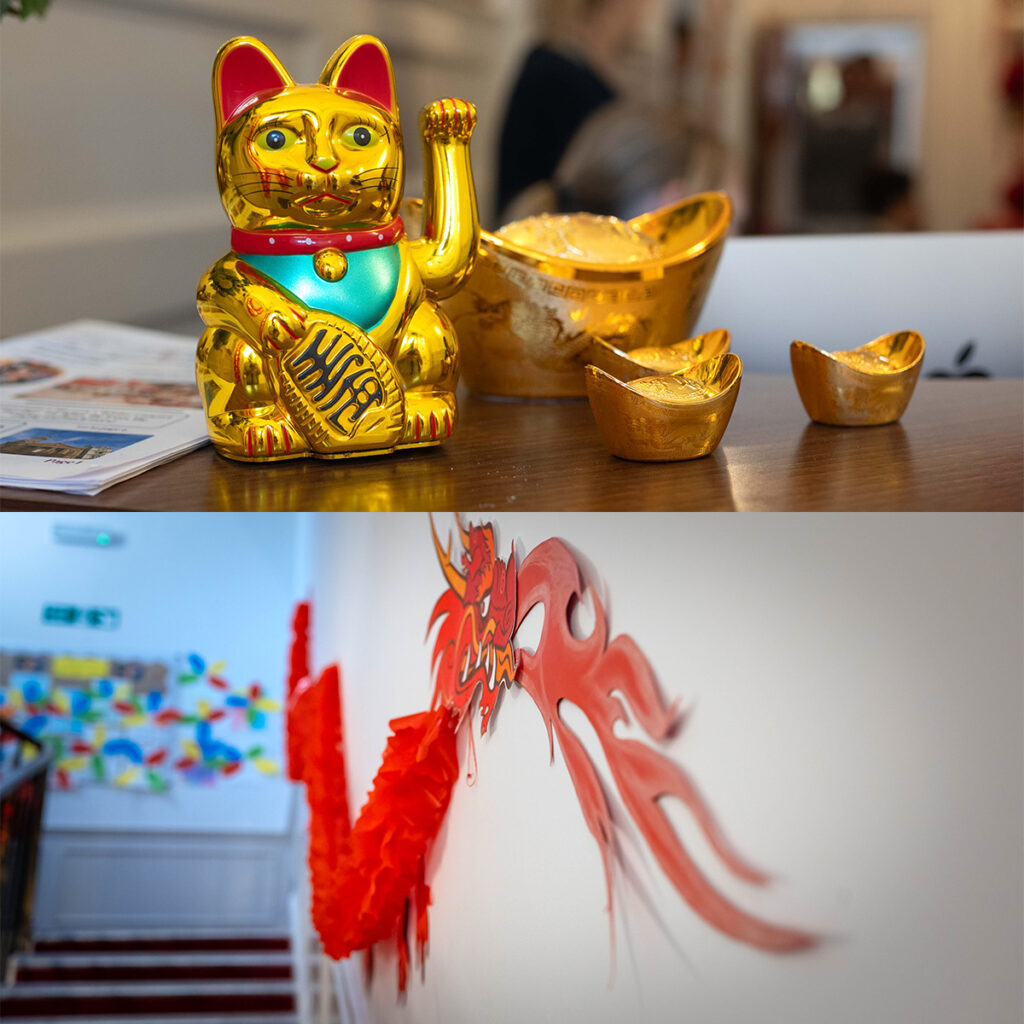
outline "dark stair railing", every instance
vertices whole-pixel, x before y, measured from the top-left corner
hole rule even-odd
[[[0,719],[0,982],[6,979],[9,960],[14,952],[28,943],[36,866],[48,770],[52,760],[52,754],[41,742]],[[25,757],[27,750],[33,750],[35,755],[30,760]]]

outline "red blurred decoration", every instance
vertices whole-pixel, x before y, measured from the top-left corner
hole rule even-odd
[[[325,939],[325,951],[335,959],[383,940],[397,939],[399,954],[399,988],[404,991],[408,964],[407,925],[415,895],[417,918],[416,939],[421,962],[427,942],[427,909],[430,897],[424,877],[425,858],[444,818],[459,770],[455,740],[457,715],[448,709],[437,709],[390,721],[391,733],[372,788],[351,833],[333,878],[334,904],[340,919]]]
[[[665,873],[681,896],[706,922],[732,938],[768,951],[785,952],[809,948],[819,941],[809,933],[769,924],[741,910],[718,892],[696,867],[658,802],[662,796],[675,796],[685,805],[723,865],[740,880],[760,886],[769,878],[748,863],[730,846],[689,776],[676,764],[643,741],[615,737],[615,723],[630,721],[622,695],[633,717],[650,740],[661,743],[680,730],[686,719],[664,701],[649,663],[631,638],[622,634],[608,642],[608,619],[598,596],[584,587],[576,560],[562,540],[549,539],[534,549],[519,568],[520,601],[517,627],[538,603],[544,606],[543,626],[536,653],[520,652],[519,682],[539,708],[547,726],[552,759],[557,738],[587,825],[598,844],[604,866],[611,925],[612,884],[618,829],[593,761],[577,737],[566,726],[559,716],[559,702],[567,699],[584,713],[598,738],[623,804]],[[594,626],[589,638],[576,638],[569,625],[573,607],[589,593],[594,613]]]
[[[293,781],[302,781],[304,776],[303,756],[308,740],[301,732],[301,726],[293,718],[302,690],[310,685],[309,650],[309,630],[310,606],[308,602],[300,602],[295,609],[292,622],[292,641],[289,654],[289,671],[286,686],[286,707],[287,763],[288,777]]]
[[[328,666],[313,685],[309,680],[309,604],[296,608],[290,661],[287,727],[290,776],[305,783],[310,813],[309,860],[313,924],[328,955],[336,959],[384,940],[397,941],[400,991],[406,988],[408,969],[408,922],[415,907],[417,948],[422,962],[428,937],[427,909],[431,898],[424,876],[424,862],[445,814],[459,769],[455,741],[458,715],[445,707],[395,720],[374,784],[354,826],[350,825],[342,731],[341,682],[337,666]]]
[[[409,961],[408,929],[415,910],[417,950],[421,964],[427,950],[430,891],[425,879],[424,863],[445,816],[459,771],[455,736],[479,699],[482,734],[493,719],[502,689],[518,682],[534,701],[546,723],[553,762],[555,738],[577,793],[583,817],[601,852],[613,940],[613,875],[620,856],[620,825],[589,753],[559,715],[560,701],[568,700],[583,712],[597,737],[622,804],[675,889],[704,921],[735,940],[775,953],[813,948],[820,939],[807,932],[766,922],[731,902],[704,876],[676,834],[658,800],[675,796],[687,809],[724,868],[741,881],[760,887],[770,880],[732,848],[688,773],[654,747],[682,729],[686,717],[662,698],[652,668],[636,643],[625,634],[609,639],[609,621],[599,597],[584,583],[576,558],[562,540],[548,539],[527,555],[517,572],[514,549],[505,561],[497,557],[493,525],[464,525],[455,517],[462,552],[453,556],[451,533],[443,547],[431,520],[432,541],[448,586],[433,608],[427,632],[439,627],[432,654],[434,689],[431,711],[395,719],[374,784],[354,826],[349,826],[338,667],[331,666],[312,684],[309,663],[310,608],[305,602],[295,609],[288,683],[288,755],[290,777],[305,783],[310,811],[310,864],[313,921],[328,955],[336,959],[391,939],[397,942],[399,990],[406,988]],[[533,608],[544,607],[543,627],[534,653],[514,649],[515,633]],[[575,606],[590,599],[595,622],[589,637],[576,637],[570,625]],[[633,720],[647,738],[643,741],[615,736],[615,725]]]
[[[337,666],[333,665],[323,670],[315,685],[303,691],[297,711],[304,724],[301,734],[308,740],[304,761],[306,792],[310,815],[309,865],[311,882],[313,922],[326,951],[335,947],[334,935],[343,927],[347,908],[338,903],[336,884],[337,871],[346,853],[345,846],[350,829],[350,816],[347,798],[347,783],[342,734],[340,675]]]

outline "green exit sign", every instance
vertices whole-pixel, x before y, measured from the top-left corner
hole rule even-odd
[[[42,621],[48,624],[76,626],[110,630],[119,628],[121,620],[121,612],[114,608],[84,608],[68,605],[47,605],[43,607]]]

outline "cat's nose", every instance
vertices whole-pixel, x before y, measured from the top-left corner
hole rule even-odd
[[[309,164],[325,172],[329,172],[335,168],[338,164],[338,160],[332,155],[320,154],[309,159]]]

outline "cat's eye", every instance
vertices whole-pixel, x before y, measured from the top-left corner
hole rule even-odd
[[[296,133],[285,127],[273,127],[262,132],[257,138],[257,144],[263,149],[269,151],[276,151],[282,149],[296,141],[297,137]]]
[[[342,139],[347,145],[359,148],[364,148],[375,142],[377,137],[375,131],[364,125],[357,125],[349,128],[342,134]]]

